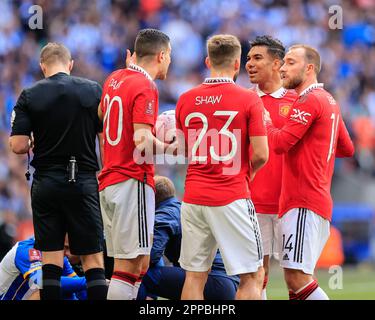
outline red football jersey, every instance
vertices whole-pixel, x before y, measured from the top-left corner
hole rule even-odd
[[[244,89],[237,85],[230,78],[207,78],[204,83],[182,95],[177,103],[176,112],[176,125],[178,129],[182,128],[189,155],[189,162],[185,184],[184,202],[201,205],[216,206],[223,206],[236,200],[250,197],[249,184],[249,173],[250,165],[249,154],[250,136],[266,136],[266,131],[264,120],[264,110],[262,102],[255,92]]]
[[[137,164],[133,155],[135,148],[133,123],[140,123],[149,124],[154,128],[158,112],[158,91],[155,84],[150,76],[144,69],[135,65],[131,65],[126,69],[121,69],[114,72],[108,77],[104,84],[101,102],[101,108],[104,116],[103,133],[103,146],[104,150],[103,161],[103,168],[98,178],[99,182],[99,191],[103,190],[107,186],[122,182],[132,178],[142,181],[146,180],[147,184],[154,188],[154,165],[150,163]]]
[[[270,139],[269,142],[269,158],[267,163],[257,173],[250,185],[251,197],[257,213],[270,214],[277,214],[279,211],[279,200],[281,189],[282,169],[283,155],[275,153],[272,148]],[[273,124],[277,128],[281,128],[286,122],[290,110],[297,97],[295,90],[288,90],[281,88],[270,94],[263,93],[257,86],[256,91],[261,99],[265,108],[270,114]]]
[[[279,213],[280,217],[292,208],[307,208],[326,219],[331,220],[332,216],[332,199],[330,193],[331,183],[334,167],[335,156],[348,157],[353,155],[354,147],[341,116],[340,107],[331,95],[323,89],[323,84],[313,84],[301,93],[293,105],[286,124],[280,129],[275,128],[271,123],[267,122],[268,136],[276,153],[284,153],[283,173]]]

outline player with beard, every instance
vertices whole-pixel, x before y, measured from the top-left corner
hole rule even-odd
[[[268,149],[266,132],[263,119],[264,113],[263,103],[256,94],[237,85],[233,82],[240,69],[241,46],[238,39],[231,35],[217,35],[208,39],[206,64],[210,71],[210,76],[200,85],[183,94],[177,103],[176,114],[177,139],[180,145],[186,144],[190,159],[185,184],[185,191],[181,210],[182,240],[180,260],[181,267],[187,271],[181,299],[203,299],[203,292],[212,263],[219,247],[227,274],[240,276],[240,283],[235,299],[260,299],[263,280],[262,255],[262,244],[255,210],[250,200],[249,181],[251,167],[253,176],[268,161]],[[249,160],[249,152],[250,144],[254,150]]]
[[[265,108],[270,114],[272,121],[276,128],[280,128],[285,124],[290,108],[297,96],[294,90],[287,90],[283,88],[280,73],[280,67],[282,66],[285,53],[285,48],[282,43],[278,40],[266,35],[257,37],[256,39],[250,42],[250,48],[247,58],[246,68],[251,82],[257,85],[255,89],[259,97],[261,98]],[[269,140],[269,159],[265,166],[259,172],[250,184],[251,196],[253,202],[256,210],[262,237],[264,257],[263,258],[263,265],[265,272],[262,295],[263,300],[267,300],[266,287],[268,282],[269,268],[269,261],[271,256],[278,258],[278,248],[280,241],[278,234],[278,224],[279,200],[281,188],[282,168],[283,155],[275,154]]]
[[[289,50],[284,59],[284,64],[280,69],[284,87],[288,89],[294,89],[299,96],[293,105],[286,124],[280,129],[276,128],[272,123],[271,118],[266,114],[267,127],[270,144],[276,153],[284,155],[283,172],[279,211],[280,223],[280,233],[282,237],[282,247],[280,259],[280,264],[284,269],[285,280],[289,289],[290,299],[309,300],[327,300],[328,297],[313,277],[315,266],[329,236],[330,224],[332,216],[332,199],[330,193],[335,157],[351,157],[354,152],[354,147],[341,116],[340,107],[330,93],[323,89],[323,84],[316,81],[321,68],[320,56],[316,49],[306,45],[294,45]]]

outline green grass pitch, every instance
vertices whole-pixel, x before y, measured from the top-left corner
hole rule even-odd
[[[351,267],[342,267],[342,288],[332,288],[332,284],[336,285],[340,283],[336,281],[338,279],[331,276],[338,276],[338,273],[329,273],[328,269],[317,269],[315,275],[317,277],[320,287],[326,292],[330,299],[335,300],[375,300],[375,269],[374,265],[361,265],[363,266]],[[268,284],[267,293],[268,299],[277,300],[283,300],[288,299],[288,293],[283,278],[283,274],[277,262],[271,263],[271,270]]]

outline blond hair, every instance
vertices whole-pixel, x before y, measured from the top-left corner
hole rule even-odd
[[[61,44],[60,43],[50,42],[42,48],[40,55],[40,62],[44,64],[49,65],[57,63],[67,64],[68,63],[72,60],[71,55],[71,54],[68,48]]]
[[[207,51],[211,64],[215,68],[226,68],[230,66],[234,61],[237,57],[241,55],[241,46],[240,42],[236,36],[225,34],[221,34],[219,35],[215,35],[211,37],[207,40]]]
[[[321,60],[319,52],[314,48],[308,45],[302,44],[297,44],[290,47],[289,50],[301,48],[305,50],[305,59],[307,63],[312,64],[314,65],[314,69],[317,76],[320,73],[321,69]]]
[[[176,192],[173,182],[167,177],[163,176],[156,176],[154,177],[155,185],[155,191],[156,189],[155,196],[155,200],[156,204],[157,204],[165,200],[174,196],[175,196]]]

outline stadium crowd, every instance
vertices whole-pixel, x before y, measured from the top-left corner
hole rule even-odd
[[[22,88],[42,78],[38,63],[39,49],[49,41],[63,42],[71,51],[76,64],[72,75],[83,76],[101,83],[111,71],[125,63],[126,48],[131,48],[139,29],[147,27],[159,28],[170,36],[173,48],[170,72],[166,81],[157,84],[160,89],[160,111],[173,109],[180,94],[202,81],[205,76],[204,58],[206,37],[215,33],[231,33],[239,37],[243,47],[242,71],[237,83],[250,88],[250,82],[244,68],[250,40],[261,34],[269,34],[279,39],[287,46],[300,42],[307,43],[318,48],[322,55],[323,69],[319,79],[340,103],[345,120],[356,145],[356,159],[341,161],[335,170],[343,172],[358,170],[374,175],[375,160],[375,0],[334,1],[330,0],[190,0],[86,0],[78,1],[56,0],[5,0],[0,2],[1,17],[0,22],[0,260],[13,242],[25,236],[20,234],[19,226],[31,219],[29,184],[24,175],[28,157],[12,155],[8,147],[11,111]],[[172,169],[166,165],[157,167],[158,173],[171,177],[175,183],[178,196],[183,193],[185,166],[177,166]],[[29,8],[36,3],[43,8],[43,29],[31,30],[29,26]],[[335,4],[342,6],[344,29],[329,29],[328,22],[330,18],[329,7]]]

